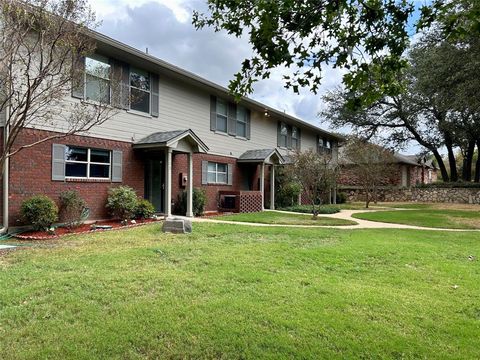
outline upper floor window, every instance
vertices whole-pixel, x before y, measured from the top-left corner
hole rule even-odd
[[[294,149],[298,149],[300,144],[300,140],[299,138],[300,134],[299,133],[299,129],[296,127],[292,127],[291,138],[291,148]]]
[[[278,146],[287,148],[288,146],[288,129],[287,124],[283,123],[280,123],[279,139],[279,143]]]
[[[227,102],[221,99],[217,98],[216,107],[216,131],[227,133],[228,125],[228,106]]]
[[[242,106],[237,106],[236,123],[236,135],[242,137],[246,138],[247,136],[247,110]]]
[[[146,113],[150,113],[150,78],[149,73],[143,70],[135,68],[131,68],[130,73],[130,109],[141,112]]]
[[[109,150],[95,149],[67,146],[65,152],[65,177],[82,178],[91,178],[110,179],[111,152]]]
[[[330,152],[332,148],[332,141],[326,138],[318,137],[318,151],[321,152],[326,152],[324,151]]]
[[[228,166],[227,164],[212,162],[208,162],[208,183],[217,184],[227,184],[228,176]]]
[[[108,104],[110,103],[110,89],[111,67],[108,58],[98,55],[93,55],[85,58],[85,97],[86,99]]]

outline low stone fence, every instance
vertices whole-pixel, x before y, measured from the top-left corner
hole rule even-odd
[[[413,187],[409,188],[389,187],[380,187],[377,193],[377,200],[381,202],[427,202],[450,203],[476,204],[480,204],[480,188],[445,187]],[[338,190],[346,193],[348,201],[365,201],[365,193],[363,189],[359,187],[343,187]]]

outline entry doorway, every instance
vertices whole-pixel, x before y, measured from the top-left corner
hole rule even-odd
[[[164,213],[164,198],[165,182],[164,165],[164,161],[160,159],[147,159],[145,166],[145,198],[151,202],[154,206],[157,213]]]

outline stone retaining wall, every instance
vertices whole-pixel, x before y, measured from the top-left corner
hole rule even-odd
[[[410,188],[386,187],[383,187],[378,190],[378,201],[385,202],[427,202],[450,203],[480,204],[480,188],[418,188],[414,187]],[[365,201],[365,192],[359,187],[344,187],[338,191],[346,192],[348,201]]]

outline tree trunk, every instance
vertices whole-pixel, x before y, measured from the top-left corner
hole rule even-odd
[[[480,182],[480,139],[478,139],[477,142],[477,158],[475,172],[474,180],[476,183]]]
[[[443,181],[445,182],[449,182],[449,176],[444,162],[443,159],[438,151],[439,150],[433,150],[432,152],[439,167]]]
[[[450,172],[450,182],[454,182],[458,181],[458,174],[456,166],[456,162],[455,155],[453,149],[453,144],[451,139],[449,136],[445,135],[445,145],[447,149],[448,155],[449,164]]]
[[[368,209],[369,208],[370,198],[368,189],[365,190],[366,202],[366,206],[364,206]]]
[[[465,181],[470,182],[472,179],[472,168],[473,158],[475,150],[475,141],[473,140],[474,141],[469,141],[468,145],[467,150],[464,156],[462,168],[462,179]]]

